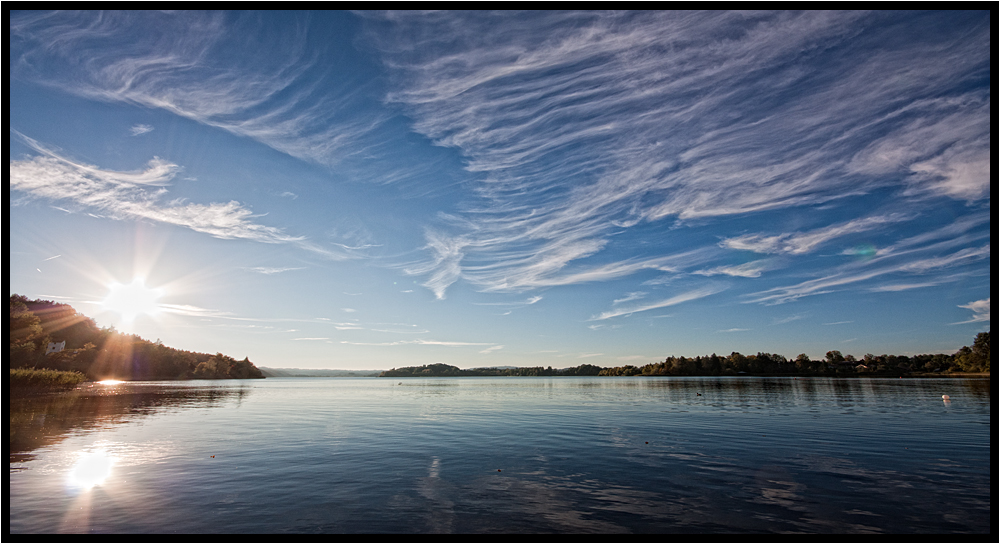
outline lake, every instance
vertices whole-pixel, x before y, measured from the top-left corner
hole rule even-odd
[[[523,378],[273,378],[265,380],[86,384],[75,392],[15,402],[10,410],[9,533],[833,533],[990,533],[991,524],[991,379],[673,378]]]

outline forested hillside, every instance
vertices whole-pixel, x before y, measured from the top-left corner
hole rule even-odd
[[[72,306],[44,300],[30,300],[22,295],[10,295],[9,332],[9,368],[45,368],[81,372],[91,379],[118,379],[127,380],[265,378],[259,369],[246,358],[240,361],[221,353],[211,354],[179,350],[132,335],[117,332],[113,327],[99,328],[92,319],[77,312]],[[45,355],[49,342],[64,342],[65,346],[62,351]]]

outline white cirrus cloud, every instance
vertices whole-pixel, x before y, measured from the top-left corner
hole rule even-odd
[[[917,283],[903,283],[882,285],[871,288],[870,290],[874,292],[895,292],[930,287],[939,285],[939,282],[921,282]]]
[[[171,304],[158,304],[159,311],[180,315],[194,317],[235,319],[231,313],[212,309],[203,308],[191,305]]]
[[[764,261],[754,261],[740,265],[726,266],[725,265],[703,270],[694,271],[693,274],[708,276],[725,275],[736,277],[753,278],[760,277],[761,273],[768,269],[768,264]]]
[[[645,297],[649,293],[645,292],[631,292],[626,294],[623,298],[613,300],[611,304],[616,305],[623,303],[641,299]]]
[[[706,297],[724,291],[725,287],[717,285],[713,285],[693,290],[676,295],[673,297],[659,301],[640,305],[623,307],[607,311],[590,318],[591,321],[603,320],[624,315],[628,315],[649,310],[677,305],[686,302]]]
[[[882,227],[889,224],[908,220],[912,218],[902,214],[891,214],[883,216],[872,216],[826,227],[803,233],[788,233],[771,236],[756,234],[723,239],[719,246],[730,249],[747,250],[758,253],[781,254],[803,254],[811,252],[820,246],[836,238],[850,234],[868,231]]]
[[[154,130],[154,126],[143,124],[137,124],[130,127],[130,132],[132,136],[137,136],[151,132]]]
[[[894,264],[881,264],[885,260],[899,255],[890,255],[875,259],[866,264],[876,263],[880,265],[863,269],[859,269],[853,265],[841,268],[838,272],[819,278],[805,281],[795,285],[778,287],[751,294],[748,301],[770,305],[786,303],[804,297],[830,293],[842,289],[846,286],[893,274],[928,274],[981,261],[990,256],[990,245],[965,248],[947,255],[921,258]],[[893,291],[890,287],[883,291]]]
[[[525,306],[532,305],[538,302],[544,298],[541,296],[533,296],[523,301],[505,302],[477,303],[473,303],[473,305],[488,306]]]
[[[971,302],[965,305],[959,305],[959,307],[971,310],[974,314],[971,319],[961,323],[984,322],[991,322],[990,312],[991,314],[990,303],[991,298]]]
[[[292,156],[324,164],[334,164],[346,158],[365,155],[391,144],[376,130],[390,115],[358,106],[371,98],[368,92],[338,93],[319,91],[338,87],[338,74],[326,52],[308,46],[310,27],[316,24],[309,13],[293,14],[292,32],[252,13],[161,11],[88,11],[84,12],[19,13],[10,19],[8,28],[11,36],[11,72],[15,77],[54,87],[69,93],[101,101],[130,103],[163,110],[252,139]]]
[[[496,345],[491,343],[471,342],[440,341],[429,340],[416,340],[404,342],[405,343],[420,345],[437,345],[451,347],[474,346],[485,346]]]
[[[659,257],[636,259],[586,266],[570,266],[571,261],[591,254],[598,248],[587,242],[566,245],[561,242],[551,242],[537,254],[529,249],[517,249],[517,241],[501,243],[508,248],[500,253],[506,256],[501,262],[489,264],[461,263],[474,244],[465,237],[451,238],[436,233],[429,241],[435,258],[430,262],[408,266],[404,270],[408,275],[430,274],[423,285],[432,290],[439,299],[444,299],[447,288],[461,278],[487,292],[521,292],[531,289],[612,280],[643,271],[677,272],[683,267],[701,265],[714,254],[713,248],[702,248]]]
[[[990,139],[990,106],[988,97],[969,95],[951,98],[918,100],[909,106],[910,112],[929,111],[941,112],[936,116],[919,116],[893,132],[876,141],[852,159],[848,169],[855,172],[881,174],[910,172],[914,190],[935,191],[956,198],[974,200],[988,193],[991,163],[989,150],[981,145]]]
[[[936,257],[915,260],[901,266],[900,269],[904,271],[919,272],[964,264],[971,261],[976,261],[990,256],[991,252],[990,245],[986,245],[979,247],[968,247],[948,255]]]
[[[289,271],[301,270],[305,269],[302,267],[254,267],[248,269],[261,274],[267,275],[271,275],[278,274]]]
[[[423,329],[406,330],[396,329],[380,329],[372,328],[371,331],[375,332],[393,334],[426,334],[430,332],[430,331]]]
[[[490,343],[474,342],[439,341],[431,340],[401,340],[403,341],[380,342],[365,342],[341,341],[341,344],[367,346],[388,346],[411,345],[428,345],[433,346],[456,347],[491,346],[496,346],[499,344]]]
[[[467,170],[479,176],[478,201],[427,234],[429,259],[408,269],[429,277],[424,284],[440,298],[460,278],[487,290],[519,290],[620,276],[567,274],[578,263],[613,259],[608,250],[612,236],[662,220],[690,220],[824,203],[892,186],[970,200],[984,198],[989,177],[989,93],[978,81],[990,68],[990,28],[985,15],[961,33],[935,35],[929,39],[887,39],[884,24],[902,24],[906,14],[851,12],[654,12],[460,13],[456,12],[367,14],[370,42],[382,53],[397,86],[387,99],[408,111],[416,131],[463,154]],[[804,254],[837,237],[878,227],[878,219],[861,218],[813,232],[732,238],[728,245],[766,253]],[[642,269],[603,264],[624,276]],[[918,128],[933,139],[912,136]]]
[[[243,239],[266,243],[291,243],[308,250],[336,259],[347,257],[312,244],[303,237],[286,234],[282,229],[261,224],[254,221],[258,216],[237,201],[205,204],[185,203],[181,200],[161,203],[168,192],[166,188],[180,170],[180,166],[155,157],[148,162],[145,169],[131,172],[112,171],[68,159],[29,137],[13,132],[39,155],[21,160],[11,160],[9,164],[9,189],[25,193],[28,197],[60,202],[70,202],[83,209],[100,211],[104,215],[117,219],[148,220],[184,227],[222,239]]]

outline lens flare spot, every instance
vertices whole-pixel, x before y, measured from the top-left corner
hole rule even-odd
[[[865,261],[874,258],[878,251],[874,245],[870,244],[861,244],[846,251],[845,253],[853,256],[859,260]]]

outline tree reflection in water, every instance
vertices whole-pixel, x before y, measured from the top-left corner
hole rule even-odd
[[[228,385],[196,386],[164,382],[120,382],[115,384],[88,383],[70,392],[9,398],[9,454],[10,470],[19,470],[24,467],[14,466],[33,459],[35,450],[58,443],[72,432],[103,429],[157,413],[166,411],[200,407],[216,407],[230,401],[240,402],[251,392],[249,387]]]

